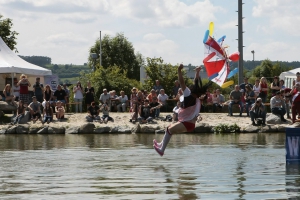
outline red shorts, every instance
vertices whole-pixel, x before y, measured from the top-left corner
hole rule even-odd
[[[181,122],[185,127],[187,130],[187,132],[192,132],[195,128],[195,123],[187,122]]]

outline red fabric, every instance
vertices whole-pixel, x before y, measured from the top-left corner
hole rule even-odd
[[[268,87],[267,83],[261,83],[261,89],[264,88],[268,88]],[[260,91],[264,93],[267,94],[267,91],[262,91],[262,90]]]
[[[292,107],[292,119],[293,123],[294,123],[296,119],[296,116],[299,112],[300,114],[300,101],[295,102],[294,100]],[[298,97],[296,99],[299,97],[300,97],[300,95],[298,95]]]
[[[182,122],[182,123],[186,128],[188,133],[189,132],[190,132],[194,130],[195,128],[195,124],[190,122]]]
[[[28,85],[24,85],[20,84],[20,94],[28,94]]]
[[[299,103],[300,101],[300,94],[294,99],[293,104],[297,102]],[[294,93],[293,95],[295,95]]]

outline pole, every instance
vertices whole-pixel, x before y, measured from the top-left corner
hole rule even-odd
[[[100,49],[99,58],[100,66],[99,67],[103,66],[102,65],[102,55],[101,42],[101,30],[100,32]]]
[[[253,70],[255,66],[254,67],[255,63],[254,65],[255,56],[254,58],[255,51],[253,49],[251,52],[253,55]]]
[[[243,24],[242,19],[243,21],[242,11],[242,7],[243,3],[242,0],[238,0],[238,47],[240,55],[239,60],[238,66],[239,70],[238,82],[239,86],[242,82],[243,84]]]

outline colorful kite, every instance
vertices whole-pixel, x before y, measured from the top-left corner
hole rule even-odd
[[[230,70],[229,67],[229,61],[237,61],[239,58],[239,52],[237,52],[233,54],[228,57],[225,50],[226,47],[222,47],[223,42],[226,37],[225,35],[223,36],[217,41],[212,37],[212,35],[214,28],[214,23],[210,22],[209,26],[209,30],[206,31],[203,39],[204,47],[205,47],[204,51],[205,57],[203,61],[204,65],[206,69],[209,80],[210,80],[221,86],[223,85],[227,78]],[[232,76],[239,70],[235,70],[235,71],[231,73],[231,77]],[[230,85],[226,84],[227,88]]]

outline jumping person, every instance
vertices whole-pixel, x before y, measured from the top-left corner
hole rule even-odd
[[[178,112],[178,122],[172,124],[166,129],[164,137],[161,143],[158,143],[154,138],[153,142],[153,146],[159,155],[163,156],[166,147],[169,142],[172,135],[184,132],[190,132],[194,130],[196,121],[199,114],[201,105],[199,97],[205,93],[208,87],[213,82],[209,82],[209,83],[202,87],[202,83],[201,78],[199,75],[201,67],[197,67],[195,70],[195,75],[194,84],[189,89],[185,84],[184,79],[182,73],[183,65],[181,64],[178,68],[178,76],[180,84],[183,94],[180,98],[180,108]]]

